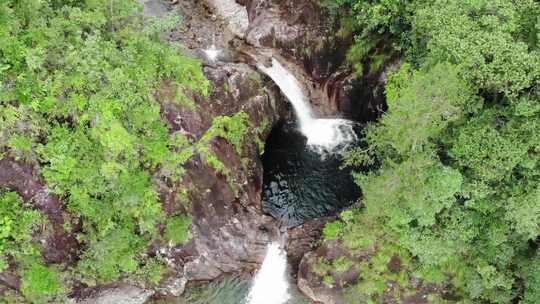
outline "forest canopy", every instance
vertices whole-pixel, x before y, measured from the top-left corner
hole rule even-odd
[[[203,74],[200,61],[186,55],[182,48],[161,39],[160,34],[178,23],[180,16],[174,15],[158,20],[143,20],[141,4],[136,0],[122,1],[98,0],[78,1],[0,0],[0,157],[39,165],[49,189],[64,200],[69,217],[62,228],[82,245],[76,262],[68,265],[50,265],[43,260],[40,242],[34,237],[41,224],[47,226],[47,218],[27,204],[14,192],[0,190],[0,271],[8,271],[21,277],[21,291],[28,302],[60,301],[69,290],[63,286],[71,279],[89,285],[111,282],[126,274],[146,282],[158,282],[164,268],[163,261],[146,253],[151,242],[164,238],[179,244],[187,241],[191,218],[182,214],[165,214],[154,186],[153,178],[168,182],[177,181],[183,174],[183,164],[193,153],[193,145],[182,133],[171,133],[160,117],[160,104],[153,93],[166,82],[179,102],[187,101],[186,94],[190,92],[207,96],[211,87]],[[0,302],[16,303],[16,296],[10,298],[8,292]],[[164,237],[160,226],[167,229]]]
[[[325,230],[326,239],[340,238],[353,254],[376,248],[380,251],[389,248],[408,263],[408,278],[416,277],[431,283],[451,283],[450,297],[436,300],[466,303],[540,303],[540,256],[538,252],[540,228],[540,5],[537,1],[440,0],[434,1],[345,0],[322,2],[329,10],[341,10],[354,19],[357,35],[348,57],[352,66],[360,67],[371,64],[373,56],[400,57],[400,67],[389,76],[385,90],[388,109],[377,122],[370,123],[365,132],[366,148],[356,150],[348,155],[347,164],[359,169],[368,166],[375,169],[367,173],[359,170],[354,176],[363,193],[362,207],[343,212],[340,224],[330,223]],[[356,286],[348,287],[352,299],[364,299],[369,303],[382,301],[385,284],[367,286],[366,279],[360,279]],[[393,275],[370,268],[366,270],[377,274],[368,279],[383,282]]]

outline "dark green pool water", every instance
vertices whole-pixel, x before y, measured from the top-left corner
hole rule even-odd
[[[267,140],[263,156],[264,176],[263,205],[265,211],[289,226],[298,225],[310,219],[334,214],[353,203],[359,198],[360,194],[358,187],[354,183],[350,170],[340,168],[342,160],[342,154],[327,154],[323,156],[306,145],[306,139],[298,130],[294,123],[285,122],[275,126]],[[359,126],[356,132],[360,133]]]

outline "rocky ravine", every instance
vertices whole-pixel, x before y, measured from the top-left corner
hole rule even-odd
[[[233,175],[228,177],[218,173],[199,156],[193,157],[186,166],[186,176],[179,185],[169,185],[157,182],[166,212],[187,211],[193,216],[192,239],[183,246],[170,246],[166,244],[154,244],[151,254],[158,253],[166,257],[169,264],[168,272],[158,286],[137,286],[129,280],[106,286],[81,290],[74,295],[73,303],[143,303],[153,296],[178,296],[183,292],[188,281],[212,280],[223,274],[254,270],[263,259],[267,243],[276,237],[279,228],[276,220],[264,214],[261,207],[262,167],[259,156],[262,151],[254,137],[263,142],[274,124],[280,119],[291,116],[290,107],[270,80],[262,76],[236,52],[246,49],[267,52],[281,57],[307,88],[314,107],[319,114],[367,120],[376,115],[383,103],[380,95],[359,99],[366,88],[378,85],[378,79],[365,79],[364,83],[355,82],[344,62],[346,49],[352,40],[350,36],[336,38],[331,34],[340,26],[339,22],[327,17],[312,0],[179,0],[173,5],[163,0],[142,0],[147,16],[159,16],[171,11],[178,11],[184,16],[182,25],[168,34],[167,39],[181,42],[193,56],[204,58],[202,50],[214,44],[223,51],[220,63],[206,62],[204,70],[213,87],[213,93],[208,98],[192,96],[198,106],[194,109],[179,106],[168,99],[167,85],[157,94],[162,103],[162,116],[169,124],[171,131],[183,131],[196,143],[211,125],[213,117],[233,114],[243,111],[248,114],[252,129],[251,137],[239,155],[233,145],[221,138],[213,138],[209,147]],[[295,272],[303,257],[319,237],[324,224],[329,218],[312,221],[289,230],[289,259]],[[188,205],[180,200],[182,189],[187,189]],[[307,288],[302,288],[312,299],[321,299]],[[302,274],[300,270],[300,282],[309,282]],[[70,237],[56,236],[68,242]],[[269,124],[265,127],[260,125],[264,120]],[[44,199],[57,200],[53,197]]]
[[[159,2],[171,10],[179,10],[184,16],[183,25],[170,34],[169,39],[182,42],[195,56],[204,57],[201,51],[213,44],[224,50],[219,63],[206,62],[205,73],[213,84],[214,92],[210,98],[196,98],[200,111],[189,111],[175,107],[164,98],[163,114],[175,130],[184,130],[195,139],[199,138],[210,125],[210,116],[230,115],[242,110],[248,113],[254,126],[266,118],[271,126],[279,119],[291,116],[290,106],[283,98],[275,85],[248,65],[238,62],[244,60],[236,54],[248,50],[280,57],[291,71],[303,82],[314,108],[320,115],[350,118],[367,121],[378,115],[384,104],[383,97],[372,92],[382,84],[380,75],[366,77],[356,81],[345,61],[345,54],[352,41],[352,35],[336,38],[334,34],[341,26],[338,21],[328,16],[311,0],[208,0],[200,1],[180,0],[172,7],[159,0],[145,1],[153,5]],[[168,256],[173,270],[155,291],[159,294],[177,295],[183,292],[186,281],[211,280],[223,274],[253,269],[262,261],[267,242],[276,236],[278,225],[276,221],[263,214],[261,204],[262,168],[259,158],[259,149],[253,144],[248,146],[241,156],[237,154],[232,145],[218,138],[212,142],[212,149],[231,171],[236,173],[235,183],[241,186],[237,193],[229,187],[225,177],[216,175],[214,170],[195,157],[190,163],[184,185],[190,189],[191,212],[193,217],[192,239],[187,245],[176,248],[165,247],[156,248]],[[330,218],[315,220],[289,230],[288,255],[294,273],[301,266],[299,273],[300,289],[314,300],[332,303],[340,299],[319,295],[316,283],[308,277],[312,252],[305,256],[319,238],[324,225]],[[170,212],[179,207],[174,204],[175,189],[164,186],[163,199]],[[260,136],[263,141],[270,130],[268,127]],[[246,166],[244,159],[250,160]]]

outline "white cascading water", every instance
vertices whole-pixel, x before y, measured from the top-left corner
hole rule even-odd
[[[205,54],[210,61],[216,61],[221,52],[221,50],[217,49],[215,45],[213,44],[212,43],[211,47],[205,50],[204,51]]]
[[[354,123],[351,121],[343,119],[336,119],[316,118],[313,114],[308,100],[305,95],[299,82],[281,63],[272,57],[272,64],[269,68],[263,64],[257,64],[259,69],[273,80],[292,104],[299,122],[300,130],[307,139],[308,146],[322,154],[327,153],[341,153],[351,144],[358,139],[353,129]]]
[[[255,277],[254,282],[246,301],[247,304],[282,304],[287,302],[290,297],[289,290],[289,286],[287,278],[287,263],[286,252],[280,247],[279,243],[276,242],[269,244],[265,258],[261,267]]]
[[[354,122],[343,119],[323,119],[314,117],[308,100],[305,95],[299,82],[280,62],[272,57],[272,66],[268,67],[262,64],[258,64],[258,68],[273,80],[292,104],[299,122],[300,130],[307,139],[308,146],[322,155],[326,153],[341,153],[351,144],[356,141],[357,137],[353,129]],[[260,270],[256,274],[252,287],[246,300],[246,304],[285,304],[290,298],[287,276],[287,264],[286,253],[277,242],[269,244],[266,255]]]

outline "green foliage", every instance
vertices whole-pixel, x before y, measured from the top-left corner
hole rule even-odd
[[[449,64],[438,64],[432,68],[419,71],[411,72],[409,65],[405,64],[398,72],[390,76],[386,89],[387,100],[389,112],[381,118],[379,123],[368,131],[368,140],[374,144],[382,143],[382,147],[374,146],[381,151],[390,150],[386,153],[394,151],[398,154],[410,154],[425,150],[431,139],[438,137],[443,130],[451,123],[460,119],[464,113],[464,108],[469,108],[474,101],[472,89],[463,81],[459,78],[457,68]]]
[[[347,271],[353,266],[353,262],[351,261],[346,257],[342,257],[344,256],[340,257],[339,257],[332,261],[332,265],[334,270],[338,273],[342,273]]]
[[[154,284],[159,284],[163,275],[166,271],[166,267],[162,261],[161,261],[157,258],[153,258],[147,260],[144,266],[140,269],[139,273],[143,278],[147,278],[147,280]]]
[[[340,221],[334,221],[326,224],[323,230],[323,234],[324,238],[329,240],[337,238],[341,234],[343,227],[343,223]]]
[[[459,172],[450,168],[446,167],[434,160],[432,156],[422,154],[418,154],[399,164],[389,163],[389,167],[381,168],[377,175],[371,174],[364,176],[358,177],[358,182],[363,190],[367,207],[366,212],[375,218],[379,218],[392,227],[397,227],[415,222],[419,225],[428,227],[435,224],[437,216],[444,208],[450,208],[456,201],[455,195],[461,190],[462,178]]]
[[[165,85],[173,93],[172,100],[186,101],[191,93],[208,96],[211,87],[203,74],[200,61],[185,55],[180,46],[167,43],[160,39],[162,32],[175,26],[179,20],[177,13],[160,20],[143,20],[140,2],[133,0],[56,1],[8,0],[0,2],[0,153],[37,161],[50,189],[62,197],[70,213],[81,221],[81,228],[75,231],[83,249],[78,264],[67,270],[88,284],[106,283],[125,274],[146,273],[153,282],[157,280],[157,268],[144,253],[152,241],[160,238],[156,225],[166,220],[152,179],[176,183],[184,173],[183,165],[195,152],[193,145],[182,133],[172,134],[161,119],[160,105],[154,94]],[[21,204],[8,193],[0,209],[2,221],[1,258],[6,254],[23,256],[36,251],[35,246],[28,245],[32,229],[40,223],[37,213],[17,206]],[[56,276],[48,266],[20,260],[20,267],[24,268],[23,281],[25,294],[29,296],[54,295],[59,289],[54,280]],[[237,145],[235,123],[223,122],[224,126],[232,129],[228,134]]]
[[[332,265],[327,261],[324,258],[320,257],[318,261],[313,267],[313,271],[320,276],[324,276],[330,272],[331,270],[332,272]]]
[[[141,237],[136,235],[127,227],[109,231],[106,235],[93,243],[91,248],[87,249],[78,265],[78,270],[86,277],[87,283],[92,284],[111,281],[117,278],[123,273],[134,273],[139,269],[140,265],[138,258],[139,253],[146,247],[146,241]]]
[[[64,294],[64,286],[58,270],[52,266],[45,266],[41,260],[40,247],[38,240],[34,239],[34,234],[39,226],[45,224],[45,219],[39,211],[33,210],[24,204],[17,193],[0,191],[0,271],[6,270],[7,266],[17,266],[18,273],[21,277],[21,291],[25,298],[34,303],[44,303]],[[19,301],[15,295],[11,302]],[[8,265],[8,260],[11,261]]]
[[[205,133],[201,139],[201,142],[206,144],[213,138],[217,136],[225,139],[235,146],[234,147],[239,155],[242,153],[242,146],[249,127],[249,115],[242,111],[230,116],[219,116],[214,118],[211,126]]]
[[[28,299],[35,303],[45,302],[45,298],[58,295],[63,292],[63,286],[58,271],[51,266],[46,266],[40,263],[36,262],[30,265],[27,269],[23,271],[21,278],[21,289],[24,296]]]
[[[225,176],[231,189],[237,194],[239,190],[238,184],[235,182],[233,174],[225,164],[212,149],[211,142],[217,138],[221,138],[226,140],[235,147],[237,154],[241,157],[245,153],[242,149],[247,143],[255,143],[263,152],[264,144],[259,140],[268,122],[263,120],[260,127],[254,127],[248,114],[243,111],[240,111],[231,116],[218,116],[213,118],[212,124],[198,141],[196,147],[203,160],[217,172]],[[248,166],[243,157],[242,162],[244,166]]]
[[[538,88],[540,73],[537,27],[540,5],[533,1],[442,0],[438,1],[358,1],[351,7],[362,30],[349,56],[353,64],[362,64],[365,56],[376,62],[382,36],[393,50],[404,54],[403,66],[388,78],[386,89],[388,110],[377,123],[371,124],[366,131],[367,148],[356,149],[347,156],[346,165],[359,168],[376,167],[371,173],[355,173],[356,180],[363,190],[365,209],[354,213],[338,233],[328,234],[328,238],[338,237],[354,252],[369,250],[380,251],[382,241],[411,256],[415,276],[439,284],[452,283],[454,295],[464,302],[507,303],[519,301],[535,303],[538,288],[534,263],[528,256],[538,250],[531,245],[540,235],[539,187],[540,183],[540,114]],[[384,289],[379,277],[359,283],[367,285],[350,293],[366,300],[366,289],[370,297]]]
[[[189,229],[192,223],[192,219],[187,216],[175,216],[167,218],[165,225],[165,229],[164,236],[166,240],[178,245],[184,244],[190,238]]]
[[[0,299],[0,303],[3,304],[27,304],[28,302],[26,299],[17,292],[13,290],[7,290],[2,293],[2,297]]]
[[[33,233],[39,225],[44,224],[44,218],[39,212],[23,205],[21,198],[15,192],[4,192],[0,191],[0,271],[5,270],[8,266],[8,256],[14,257],[17,261],[21,258],[39,256],[39,249],[33,239]]]
[[[326,285],[332,287],[335,282],[335,281],[332,275],[327,275],[323,277],[323,283],[326,284]]]
[[[385,293],[393,296],[399,299],[400,294],[412,288],[412,284],[408,272],[410,271],[408,263],[410,258],[407,252],[394,245],[386,242],[378,243],[378,248],[377,252],[366,260],[361,262],[358,268],[360,274],[357,282],[346,289],[346,297],[348,303],[355,303],[359,299],[364,299],[365,302],[374,301],[378,303],[384,302],[383,297]],[[394,266],[390,266],[391,263],[397,263]]]
[[[503,93],[510,98],[516,96],[521,91],[534,85],[540,76],[540,58],[538,50],[532,50],[523,38],[531,28],[524,28],[523,17],[529,14],[538,15],[539,10],[538,4],[533,1],[524,1],[514,2],[501,0],[493,1],[482,0],[470,1],[464,5],[462,1],[452,0],[450,1],[437,1],[416,11],[414,19],[414,34],[418,39],[419,48],[424,48],[428,55],[425,60],[430,62],[439,61],[447,61],[458,64],[464,71],[463,76],[478,87],[494,94]]]
[[[523,266],[523,278],[525,282],[525,290],[523,298],[522,304],[531,304],[540,302],[540,254],[537,253],[531,260],[526,260]]]

